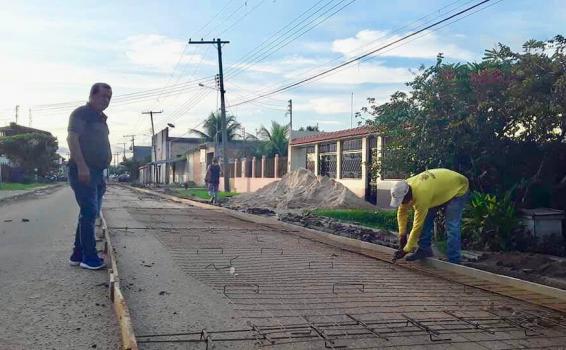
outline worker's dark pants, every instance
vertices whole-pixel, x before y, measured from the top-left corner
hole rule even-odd
[[[469,192],[464,195],[459,197],[455,197],[444,205],[445,211],[445,227],[447,235],[447,256],[449,261],[453,263],[460,263],[461,237],[461,220],[463,211],[469,199]],[[434,220],[438,211],[441,207],[429,209],[418,244],[420,249],[431,250],[432,233],[434,225]]]
[[[69,181],[75,195],[76,200],[80,208],[80,212],[75,237],[75,248],[81,250],[83,259],[97,257],[95,234],[95,220],[99,215],[101,208],[103,196],[106,190],[106,184],[102,170],[94,169],[90,169],[90,182],[86,184],[79,182],[77,166],[72,163],[69,167]]]

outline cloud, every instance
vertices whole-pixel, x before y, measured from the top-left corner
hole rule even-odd
[[[402,45],[401,44],[386,49],[373,55],[396,57],[417,58],[434,59],[439,52],[443,53],[445,57],[466,60],[472,59],[474,57],[473,53],[452,43],[446,41],[434,32],[427,31],[425,36],[418,35],[418,39],[411,38]],[[374,49],[399,39],[409,33],[397,34],[392,34],[386,31],[370,30],[362,30],[353,37],[333,41],[332,46],[332,51],[337,52],[348,58],[354,57],[372,49]]]
[[[139,35],[131,36],[125,39],[124,44],[125,48],[124,53],[130,62],[136,65],[147,67],[163,72],[170,72],[174,70],[178,62],[184,65],[216,65],[216,62],[206,60],[199,54],[188,54],[184,51],[186,43],[182,41],[176,40],[165,36],[154,34]],[[180,60],[181,54],[184,54]]]
[[[344,122],[335,120],[316,120],[317,124],[328,125],[340,125],[344,124]]]
[[[354,64],[330,74],[318,81],[317,84],[334,84],[332,85],[343,84],[354,85],[367,83],[372,84],[404,83],[413,79],[413,77],[408,68],[397,68],[384,66],[382,63],[366,62],[364,63]]]
[[[295,111],[309,111],[314,112],[320,114],[329,114],[350,113],[350,102],[349,98],[341,98],[337,96],[335,97],[321,97],[309,99],[307,103],[295,103],[293,107]]]
[[[294,56],[289,56],[279,59],[262,63],[248,63],[234,64],[229,67],[240,70],[264,73],[280,74],[289,70],[304,69],[309,69],[313,66],[320,64],[320,60],[299,55],[292,55]]]

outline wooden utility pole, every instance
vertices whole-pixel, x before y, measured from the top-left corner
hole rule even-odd
[[[353,117],[354,115],[353,110],[353,106],[354,94],[352,91],[351,96],[351,128],[353,128]]]
[[[19,112],[19,110],[20,106],[18,105],[16,105],[15,110],[15,123],[18,124]]]
[[[123,137],[128,138],[130,138],[131,142],[132,151],[133,151],[135,144],[135,136],[137,135],[123,135]]]
[[[292,138],[293,118],[293,114],[292,99],[288,100],[288,109],[287,113],[288,113],[290,119],[289,126],[289,136],[288,134],[289,141],[289,145],[290,143]]]
[[[230,43],[227,41],[223,41],[219,38],[211,41],[195,41],[189,40],[189,44],[213,44],[217,46],[218,57],[219,71],[219,75],[218,75],[220,90],[221,114],[222,144],[222,154],[221,154],[223,162],[224,191],[228,192],[230,189],[229,185],[228,168],[227,145],[228,140],[227,131],[226,121],[225,98],[225,93],[223,76],[222,55],[222,45]]]
[[[116,153],[114,153],[115,159],[114,157],[114,161],[115,171],[117,171],[118,163],[118,161],[120,153],[118,152]]]
[[[159,114],[164,112],[162,111],[149,111],[145,112],[142,112],[142,115],[150,115],[152,131],[152,147],[154,155],[154,163],[155,161],[154,168],[154,180],[156,184],[157,182],[157,159],[156,146],[154,142],[155,131],[154,128],[153,114]]]
[[[123,135],[123,137],[132,139],[131,140],[131,146],[132,156],[132,160],[134,160],[134,155],[135,137],[137,135]]]
[[[123,145],[123,161],[126,161],[126,144],[128,143],[124,142],[122,143]]]

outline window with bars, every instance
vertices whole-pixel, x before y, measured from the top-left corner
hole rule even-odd
[[[316,156],[315,152],[315,148],[314,146],[310,146],[306,148],[306,169],[314,173],[315,172]]]
[[[321,154],[320,157],[320,175],[325,176],[327,176],[331,178],[336,178],[337,161],[337,157],[336,154]]]
[[[341,178],[350,178],[357,179],[362,178],[362,163],[363,159],[362,154],[362,139],[354,139],[350,140],[346,140],[342,142],[341,172]]]
[[[319,151],[321,154],[326,153],[335,153],[337,148],[337,146],[336,142],[331,142],[333,143],[329,143],[321,144],[319,146]]]
[[[332,178],[336,178],[337,168],[337,157],[336,153],[337,145],[336,143],[327,143],[319,145],[320,159],[319,161],[320,175],[327,176]]]

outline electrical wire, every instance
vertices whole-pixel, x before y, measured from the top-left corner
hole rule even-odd
[[[284,86],[272,91],[255,97],[251,99],[236,103],[231,106],[236,106],[240,105],[263,98],[263,97],[273,95],[303,84],[319,77],[324,76],[343,67],[347,66],[362,59],[406,40],[448,21],[456,17],[472,10],[492,0],[483,0],[452,15],[442,19],[404,36],[391,42],[346,61],[336,66],[288,85]]]

